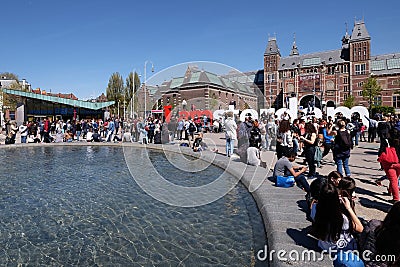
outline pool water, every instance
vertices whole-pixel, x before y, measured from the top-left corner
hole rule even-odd
[[[240,183],[224,197],[207,205],[189,208],[171,206],[156,200],[142,191],[130,174],[124,160],[123,149],[119,147],[95,146],[48,146],[44,147],[23,147],[2,149],[0,171],[0,264],[7,266],[27,265],[35,266],[251,266],[265,264],[255,261],[257,251],[263,249],[265,242],[265,232],[260,214],[253,199],[244,186]],[[212,165],[200,172],[189,172],[180,170],[171,165],[163,153],[154,151],[148,151],[150,159],[157,170],[164,173],[171,182],[187,186],[197,186],[214,180],[223,170]],[[137,172],[145,174],[146,166]]]

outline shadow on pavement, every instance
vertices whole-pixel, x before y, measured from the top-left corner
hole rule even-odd
[[[286,232],[291,238],[295,241],[296,245],[301,246],[305,248],[311,250],[320,251],[322,250],[318,247],[318,243],[316,239],[308,235],[311,229],[311,225],[307,227],[300,230],[298,229],[288,228]]]
[[[376,201],[375,200],[373,201],[369,199],[363,197],[359,197],[359,201],[361,205],[368,208],[372,208],[377,209],[379,210],[387,213],[391,207],[392,205]]]

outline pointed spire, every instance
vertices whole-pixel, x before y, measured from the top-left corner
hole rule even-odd
[[[350,42],[355,42],[365,40],[370,40],[371,38],[366,28],[365,24],[363,20],[359,21],[355,21],[354,27],[352,32]]]
[[[294,32],[294,39],[291,52],[290,51],[290,56],[295,56],[299,55],[299,53],[298,49],[296,45],[296,36]]]
[[[346,31],[345,34],[342,39],[342,47],[345,47],[347,44],[348,46],[348,44],[350,40],[350,35],[348,33],[348,25],[346,21],[345,23],[345,27]]]
[[[268,42],[267,47],[265,51],[264,55],[271,55],[278,54],[280,57],[280,52],[277,44],[276,37],[268,37]]]

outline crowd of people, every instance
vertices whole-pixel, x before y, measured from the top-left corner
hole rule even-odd
[[[371,119],[367,118],[369,126],[363,125],[360,117],[355,114],[350,118],[346,118],[340,113],[334,118],[325,118],[319,119],[312,117],[296,119],[290,122],[290,118],[286,118],[287,113],[280,118],[275,117],[259,122],[248,117],[239,125],[238,138],[238,154],[244,153],[246,145],[252,146],[250,140],[256,126],[259,130],[257,134],[261,134],[260,143],[255,146],[261,149],[271,149],[265,144],[268,139],[276,149],[277,160],[273,172],[273,178],[276,182],[279,177],[292,177],[296,185],[305,191],[308,209],[308,216],[312,222],[312,230],[310,234],[315,237],[321,250],[331,252],[335,259],[333,266],[399,266],[400,252],[400,216],[399,185],[400,165],[396,154],[393,160],[381,160],[390,147],[398,154],[400,135],[400,120],[396,117],[382,116],[378,115]],[[353,148],[358,146],[361,141],[368,142],[379,142],[380,146],[378,155],[382,168],[390,182],[388,192],[394,198],[388,202],[394,204],[383,221],[374,220],[366,221],[356,215],[355,206],[355,198],[356,182],[351,176],[351,170],[349,166],[349,159]],[[331,152],[337,169],[326,175],[322,175],[316,172],[316,167],[324,163],[323,158]],[[299,155],[304,157],[303,166],[295,166],[294,161]],[[361,256],[365,252],[369,253],[367,258]],[[268,121],[273,121],[275,125],[268,125]],[[368,132],[368,141],[365,137],[364,132]],[[246,134],[249,141],[244,142]],[[377,185],[381,185],[381,181],[377,181]]]
[[[126,121],[117,117],[111,117],[103,121],[102,119],[87,119],[75,120],[73,119],[52,121],[46,118],[40,120],[25,122],[18,126],[15,121],[8,121],[4,128],[6,136],[5,144],[12,144],[16,142],[17,134],[19,131],[20,143],[85,142],[137,142],[143,144],[147,144],[151,143],[158,144],[169,143],[175,140],[179,140],[193,142],[200,137],[199,134],[205,132],[215,132],[217,133],[222,131],[222,122],[219,120],[212,120],[206,116],[190,118],[173,118],[167,123],[162,119],[155,116],[150,116],[145,119],[141,118]]]
[[[334,117],[324,117],[320,119],[310,116],[292,120],[286,112],[280,117],[271,114],[254,120],[249,113],[242,122],[229,110],[222,120],[212,120],[206,117],[183,118],[171,118],[169,124],[154,116],[125,121],[119,118],[81,120],[53,121],[47,120],[26,122],[19,126],[14,122],[8,123],[6,144],[15,142],[16,132],[20,133],[21,143],[45,142],[138,142],[143,144],[156,143],[154,144],[170,143],[174,140],[180,140],[179,144],[191,147],[195,151],[201,151],[208,148],[203,139],[203,132],[223,132],[225,136],[225,153],[228,158],[236,154],[244,163],[257,166],[262,165],[260,151],[275,150],[277,159],[273,172],[273,179],[280,177],[293,177],[295,185],[304,190],[309,209],[308,215],[312,223],[312,235],[316,238],[321,249],[335,251],[337,257],[333,266],[398,266],[400,257],[400,210],[398,176],[400,175],[400,166],[397,156],[394,162],[381,161],[381,166],[390,182],[388,191],[392,196],[392,207],[383,221],[364,221],[356,215],[354,200],[355,196],[356,182],[352,177],[349,161],[353,148],[358,146],[360,142],[379,142],[380,146],[378,156],[384,155],[389,147],[393,147],[396,154],[400,155],[400,118],[393,116],[385,116],[378,114],[372,118],[366,118],[368,125],[364,125],[359,115],[354,113],[350,119],[339,113]],[[315,170],[327,161],[323,159],[331,152],[337,169],[326,175],[321,175]],[[367,261],[354,255],[354,251],[362,252],[367,250],[372,251],[372,256],[381,255],[394,255],[384,261]],[[304,157],[303,166],[294,166],[297,157]],[[376,180],[377,185],[382,185],[381,180]]]

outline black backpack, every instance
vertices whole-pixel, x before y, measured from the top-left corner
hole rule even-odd
[[[338,132],[335,138],[335,144],[336,144],[343,150],[348,150],[353,148],[353,146],[350,134],[346,131],[338,131]]]
[[[192,121],[191,123],[190,123],[188,128],[189,132],[194,132],[196,129],[196,127]]]

